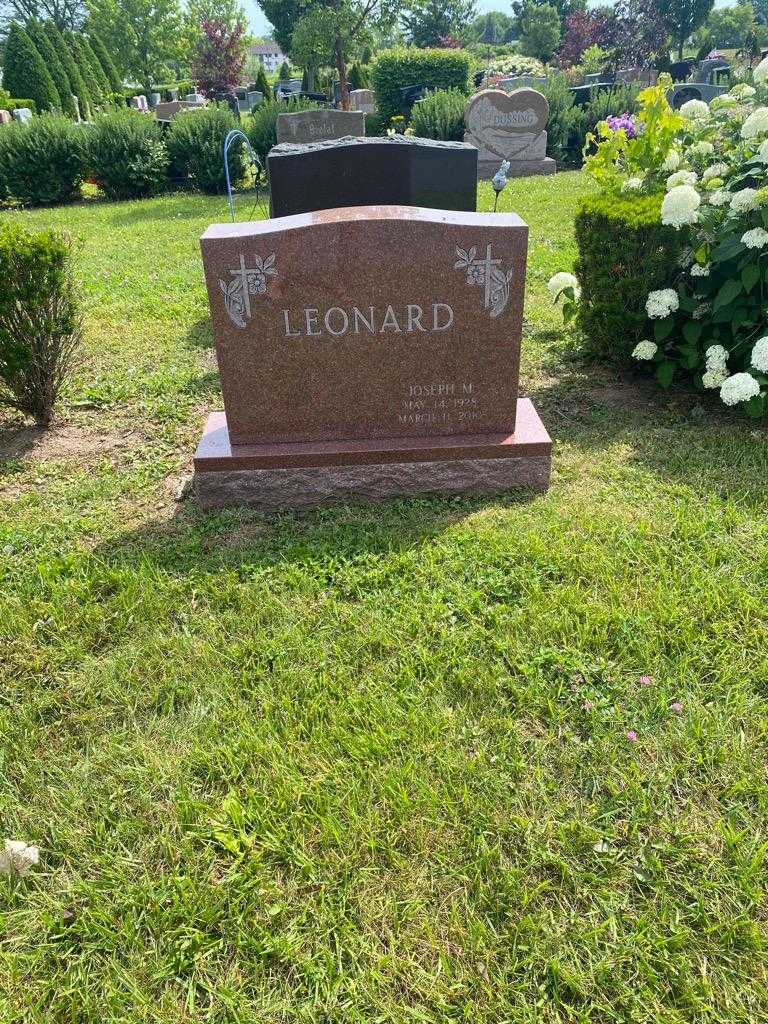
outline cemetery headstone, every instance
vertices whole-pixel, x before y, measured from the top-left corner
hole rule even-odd
[[[546,82],[546,78],[529,75],[501,79],[498,83],[497,87],[507,92],[511,92],[516,89],[535,86]]]
[[[261,508],[312,506],[327,501],[373,500],[422,493],[489,494],[520,485],[545,491],[550,478],[551,442],[531,402],[517,395],[528,228],[515,214],[481,214],[394,207],[339,209],[269,221],[211,225],[201,241],[225,410],[209,416],[195,459],[195,490],[204,508],[246,503]]]
[[[727,87],[707,84],[686,82],[674,86],[667,91],[667,100],[674,110],[678,110],[686,102],[693,99],[700,100],[709,103],[714,97],[722,94],[727,91]]]
[[[32,112],[30,108],[22,107],[13,110],[12,113],[13,118],[19,122],[24,123],[29,123],[32,119]]]
[[[8,110],[4,109],[0,109],[0,124],[8,124],[12,123],[12,119],[11,114]]]
[[[510,162],[509,176],[514,176],[556,173],[556,165],[554,160],[546,156],[547,140],[546,127],[549,115],[549,106],[546,97],[532,89],[522,88],[509,93],[496,89],[483,90],[469,99],[465,109],[465,141],[478,148],[478,174],[481,179],[491,179],[497,170],[502,159]]]
[[[360,89],[351,91],[349,95],[351,108],[355,111],[361,111],[365,114],[374,114],[376,109],[373,92],[369,89]]]
[[[80,122],[81,120],[81,115],[79,101],[78,97],[74,94],[72,94],[72,99],[74,107],[75,117],[75,121]]]
[[[376,205],[402,205],[444,209],[474,211],[476,207],[477,179],[477,150],[472,146],[456,142],[444,142],[400,136],[382,138],[350,137],[334,141],[302,144],[282,144],[274,147],[267,156],[273,217],[341,207]]]
[[[169,101],[173,102],[178,101],[179,97],[179,88],[172,88],[168,90]]]
[[[247,111],[251,112],[254,106],[257,106],[263,103],[265,98],[263,92],[259,90],[250,90],[246,93]]]
[[[278,114],[276,130],[278,143],[309,143],[343,138],[349,136],[363,136],[365,132],[365,115],[358,111],[345,111],[329,109],[319,109]]]
[[[195,92],[186,95],[185,100],[189,103],[195,105],[205,105],[205,98],[202,94]]]
[[[156,92],[151,92],[149,98],[149,108],[153,109],[161,102],[162,98],[160,93]]]

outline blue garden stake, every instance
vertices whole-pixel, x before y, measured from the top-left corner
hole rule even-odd
[[[259,158],[255,153],[247,136],[241,129],[233,129],[227,135],[224,142],[223,154],[227,194],[227,200],[231,222],[235,223],[235,211],[230,176],[228,157],[228,153],[230,145],[236,137],[241,137],[248,148],[252,159],[260,171],[263,169]]]

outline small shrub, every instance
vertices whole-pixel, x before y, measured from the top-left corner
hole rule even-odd
[[[52,231],[31,233],[16,223],[0,227],[0,279],[4,282],[0,294],[0,403],[33,418],[41,426],[48,426],[52,420],[54,408],[60,389],[68,374],[74,354],[82,338],[82,325],[72,279],[72,247],[67,237]]]
[[[32,113],[36,113],[36,105],[34,100],[30,98],[10,98],[2,104],[2,108],[11,111],[25,108],[30,109]]]
[[[401,90],[410,86],[424,86],[431,90],[446,90],[455,89],[467,94],[471,62],[470,56],[464,50],[442,49],[420,49],[415,48],[383,50],[373,65],[371,73],[371,84],[377,100],[377,109],[382,118],[389,119],[401,113],[402,103]]]
[[[584,110],[576,105],[566,75],[559,73],[548,75],[547,82],[536,87],[547,99],[549,104],[549,118],[547,126],[547,154],[557,162],[559,167],[568,166],[582,166],[582,152],[586,136],[587,119]]]
[[[365,115],[365,135],[369,137],[382,137],[386,135],[387,129],[387,122],[376,113]]]
[[[0,179],[4,180],[9,193],[22,203],[32,205],[63,203],[78,198],[86,167],[86,146],[84,129],[65,117],[58,115],[43,115],[34,119],[29,125],[15,124],[4,127],[0,132]]]
[[[628,362],[635,346],[644,338],[647,327],[646,300],[649,292],[666,287],[673,277],[680,248],[679,236],[673,228],[661,225],[660,218],[662,196],[631,197],[597,194],[583,198],[575,221],[575,230],[578,254],[575,270],[581,289],[581,299],[578,305],[577,322],[586,337],[588,348],[597,355],[617,361]]]
[[[260,104],[254,111],[252,117],[252,123],[248,133],[252,147],[266,169],[266,158],[271,148],[276,145],[276,127],[278,114],[308,110],[319,109],[319,103],[299,97],[293,97],[284,102]]]
[[[518,54],[514,54],[491,61],[488,70],[492,75],[501,75],[505,77],[530,76],[540,77],[544,76],[546,69],[543,63],[535,58]]]
[[[464,115],[466,96],[462,91],[454,90],[439,90],[430,93],[415,105],[412,112],[411,127],[417,137],[449,141],[463,141],[465,128]]]
[[[108,198],[118,200],[144,197],[156,193],[167,180],[169,159],[167,150],[162,140],[162,130],[157,121],[136,111],[123,109],[119,111],[99,116],[89,133],[88,145],[89,167],[95,180]]]
[[[222,192],[227,188],[223,160],[224,141],[229,131],[239,126],[233,114],[226,104],[217,104],[202,110],[182,112],[175,117],[166,136],[168,149],[174,174],[191,180],[195,187],[204,192],[213,194]],[[244,146],[235,144],[229,150],[230,175],[233,184],[242,180],[245,170]]]
[[[587,134],[595,132],[597,124],[610,116],[635,111],[638,95],[643,87],[638,83],[612,86],[603,90],[593,90],[589,101],[584,108],[584,136],[581,142],[581,149],[583,149]]]

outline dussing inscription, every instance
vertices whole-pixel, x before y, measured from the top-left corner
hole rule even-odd
[[[323,310],[316,308],[305,308],[299,314],[285,308],[282,312],[285,338],[330,336],[341,337],[348,334],[363,335],[418,333],[440,333],[449,329],[454,323],[454,310],[448,303],[437,302],[426,308],[416,304],[409,304],[397,308],[391,304],[383,308],[354,306],[347,309],[336,306]]]

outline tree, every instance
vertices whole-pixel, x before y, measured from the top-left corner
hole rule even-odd
[[[283,62],[279,71],[279,81],[286,81],[290,80],[291,76],[291,71],[290,66],[287,61],[283,61]]]
[[[549,4],[528,3],[523,9],[519,17],[520,49],[522,54],[536,58],[545,62],[551,58],[559,46],[561,35],[560,17],[556,8]]]
[[[181,9],[178,0],[89,0],[91,12],[91,27],[99,34],[125,74],[139,80],[148,91],[154,81],[161,81],[171,74],[169,68],[188,52]]]
[[[615,8],[614,32],[611,42],[616,60],[620,66],[637,66],[647,64],[665,52],[668,60],[668,42],[669,34],[657,0],[617,0]]]
[[[490,11],[476,17],[471,26],[471,36],[475,41],[492,45],[498,45],[508,41],[510,32],[513,26],[513,19],[501,11]]]
[[[95,32],[89,30],[89,40],[92,49],[103,70],[112,93],[119,93],[122,88],[122,79],[109,52],[100,36]]]
[[[33,44],[41,57],[53,80],[60,102],[62,112],[71,117],[75,116],[76,110],[71,88],[66,72],[52,44],[41,23],[36,20],[31,20],[26,27],[27,32]]]
[[[678,58],[682,60],[686,43],[690,37],[707,19],[714,5],[714,0],[665,0],[662,11],[665,26],[673,41],[678,46]]]
[[[67,76],[73,96],[77,98],[80,113],[82,117],[86,118],[90,115],[92,102],[87,86],[67,45],[61,32],[51,20],[44,24],[44,30],[52,45]]]
[[[9,31],[5,46],[3,77],[3,86],[13,97],[30,99],[34,101],[38,111],[48,111],[63,107],[62,101],[45,63],[25,29],[17,22],[12,22]]]
[[[424,47],[440,45],[441,38],[457,34],[476,14],[475,0],[411,0],[401,18],[404,30],[413,45]]]
[[[206,21],[223,23],[232,34],[239,28],[244,42],[248,31],[248,24],[245,12],[239,0],[187,0],[183,17],[185,38],[184,43],[191,61],[203,40],[203,25]]]
[[[558,14],[561,25],[562,27],[569,15],[575,12],[584,12],[587,8],[587,0],[513,0],[512,8],[519,20],[525,9],[533,5],[541,6],[545,5],[554,7]]]
[[[298,22],[314,5],[314,0],[257,0],[258,5],[272,25],[274,38],[284,52],[290,52],[292,47],[292,36]]]
[[[87,9],[83,0],[0,0],[0,11],[5,13],[6,17],[26,22],[32,19],[40,21],[52,20],[61,29],[72,29],[81,27],[87,15]]]
[[[581,57],[585,50],[594,45],[602,47],[610,46],[614,33],[614,12],[609,8],[600,8],[585,12],[574,12],[566,18],[564,35],[557,55],[559,63],[566,67],[579,63]]]
[[[105,97],[102,92],[99,81],[95,75],[87,52],[82,43],[82,37],[78,34],[68,31],[63,33],[65,41],[85,83],[93,105],[99,106],[104,103]]]
[[[79,44],[93,76],[98,85],[99,92],[104,100],[108,97],[112,90],[109,80],[88,38],[80,33],[78,38]]]
[[[263,93],[265,102],[270,102],[273,98],[273,92],[268,82],[263,64],[260,63],[258,72],[255,81],[257,89]]]
[[[193,59],[192,70],[193,77],[205,95],[211,95],[220,89],[230,89],[239,83],[245,63],[245,47],[242,28],[239,24],[232,28],[226,22],[219,20],[205,20],[202,25],[202,36]]]
[[[715,48],[744,48],[748,42],[761,28],[756,19],[753,4],[749,2],[730,7],[711,10],[705,24],[697,35],[697,43],[707,52]]]

